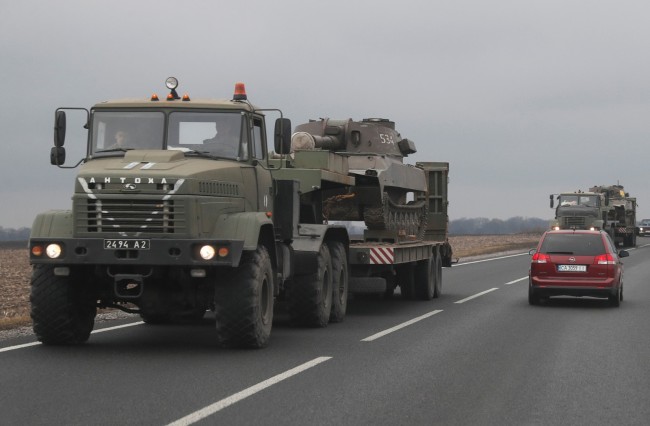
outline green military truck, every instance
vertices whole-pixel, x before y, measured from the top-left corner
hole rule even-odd
[[[551,224],[551,228],[556,229],[606,229],[607,213],[610,209],[609,204],[609,200],[605,194],[593,191],[585,192],[579,190],[574,192],[566,192],[550,195],[550,207],[555,209],[555,218]],[[557,200],[557,206],[554,205]]]
[[[65,138],[68,107],[57,109],[51,163],[60,167],[80,167],[74,183],[71,210],[42,212],[34,219],[30,241],[32,323],[38,339],[45,344],[74,344],[88,341],[98,308],[115,308],[140,315],[147,325],[201,320],[209,309],[215,313],[216,341],[223,347],[263,347],[269,343],[276,300],[282,299],[293,324],[318,328],[345,319],[349,292],[369,284],[390,294],[397,287],[405,297],[430,300],[441,293],[441,267],[450,265],[452,252],[447,239],[447,163],[403,164],[403,157],[416,151],[413,143],[399,135],[391,121],[380,119],[331,121],[318,126],[308,122],[292,139],[291,124],[279,110],[258,109],[248,101],[244,86],[238,82],[231,100],[197,99],[177,94],[177,79],[167,79],[168,96],[100,102],[90,109],[71,108],[85,113],[83,125],[87,130],[87,152],[77,166],[66,166]],[[270,111],[278,115],[272,134],[275,153],[268,150],[265,114]],[[361,237],[350,237],[345,222],[360,219],[367,228]]]

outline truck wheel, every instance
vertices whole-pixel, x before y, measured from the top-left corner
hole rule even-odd
[[[434,292],[433,297],[438,298],[442,293],[442,260],[441,256],[439,252],[437,252],[435,257],[434,270]]]
[[[413,266],[409,264],[399,266],[396,271],[396,275],[397,281],[400,287],[400,291],[403,298],[408,300],[413,299],[415,291],[414,288],[414,273]]]
[[[315,274],[299,276],[295,277],[288,292],[288,308],[290,319],[293,324],[301,326],[320,327],[326,327],[330,317],[332,298],[332,269],[330,253],[327,245],[323,244],[321,247],[316,259],[317,266]]]
[[[349,275],[347,253],[343,244],[338,242],[335,242],[330,245],[330,249],[332,269],[332,301],[330,317],[330,322],[341,322],[344,320],[347,308],[349,279]]]
[[[431,300],[434,295],[434,265],[435,261],[431,258],[419,261],[416,265],[415,270],[415,287],[418,298],[422,300]]]
[[[237,347],[260,348],[266,346],[270,338],[273,318],[274,291],[273,278],[273,271],[269,254],[264,246],[258,246],[256,252],[244,252],[239,266],[229,274],[219,279],[215,286],[215,307],[216,327],[218,343],[223,347]]]
[[[54,267],[47,265],[34,265],[31,280],[31,292],[30,297],[33,328],[38,340],[45,344],[57,345],[62,344],[78,344],[87,341],[94,326],[94,319],[96,315],[96,302],[88,291],[72,275],[66,277],[54,275]],[[74,269],[70,272],[74,275]]]

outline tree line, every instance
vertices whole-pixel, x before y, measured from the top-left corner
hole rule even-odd
[[[530,233],[541,233],[549,228],[549,220],[537,218],[531,218],[518,216],[503,220],[499,219],[477,218],[463,218],[450,221],[449,226],[449,234],[454,235],[492,235],[507,234]]]
[[[537,218],[517,217],[513,217],[506,220],[482,218],[464,218],[451,220],[449,224],[449,233],[452,235],[485,235],[510,234],[536,232],[541,232],[548,229],[549,221]],[[0,227],[0,241],[28,241],[31,229],[25,227],[17,229],[7,228]],[[349,229],[361,234],[363,233],[363,225],[352,225]]]

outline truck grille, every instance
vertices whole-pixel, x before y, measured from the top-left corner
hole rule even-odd
[[[584,227],[586,222],[584,217],[564,217],[563,219],[562,217],[565,226],[570,227]]]
[[[76,210],[76,224],[79,232],[99,233],[103,232],[169,234],[177,234],[186,232],[185,211],[183,203],[176,203],[172,200],[131,200],[109,199],[85,199],[85,206],[79,206]]]

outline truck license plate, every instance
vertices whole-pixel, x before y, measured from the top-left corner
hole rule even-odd
[[[586,265],[558,265],[558,271],[561,272],[586,272]]]
[[[150,250],[150,240],[146,239],[104,239],[104,248],[108,250],[117,250],[121,249],[136,250]]]

